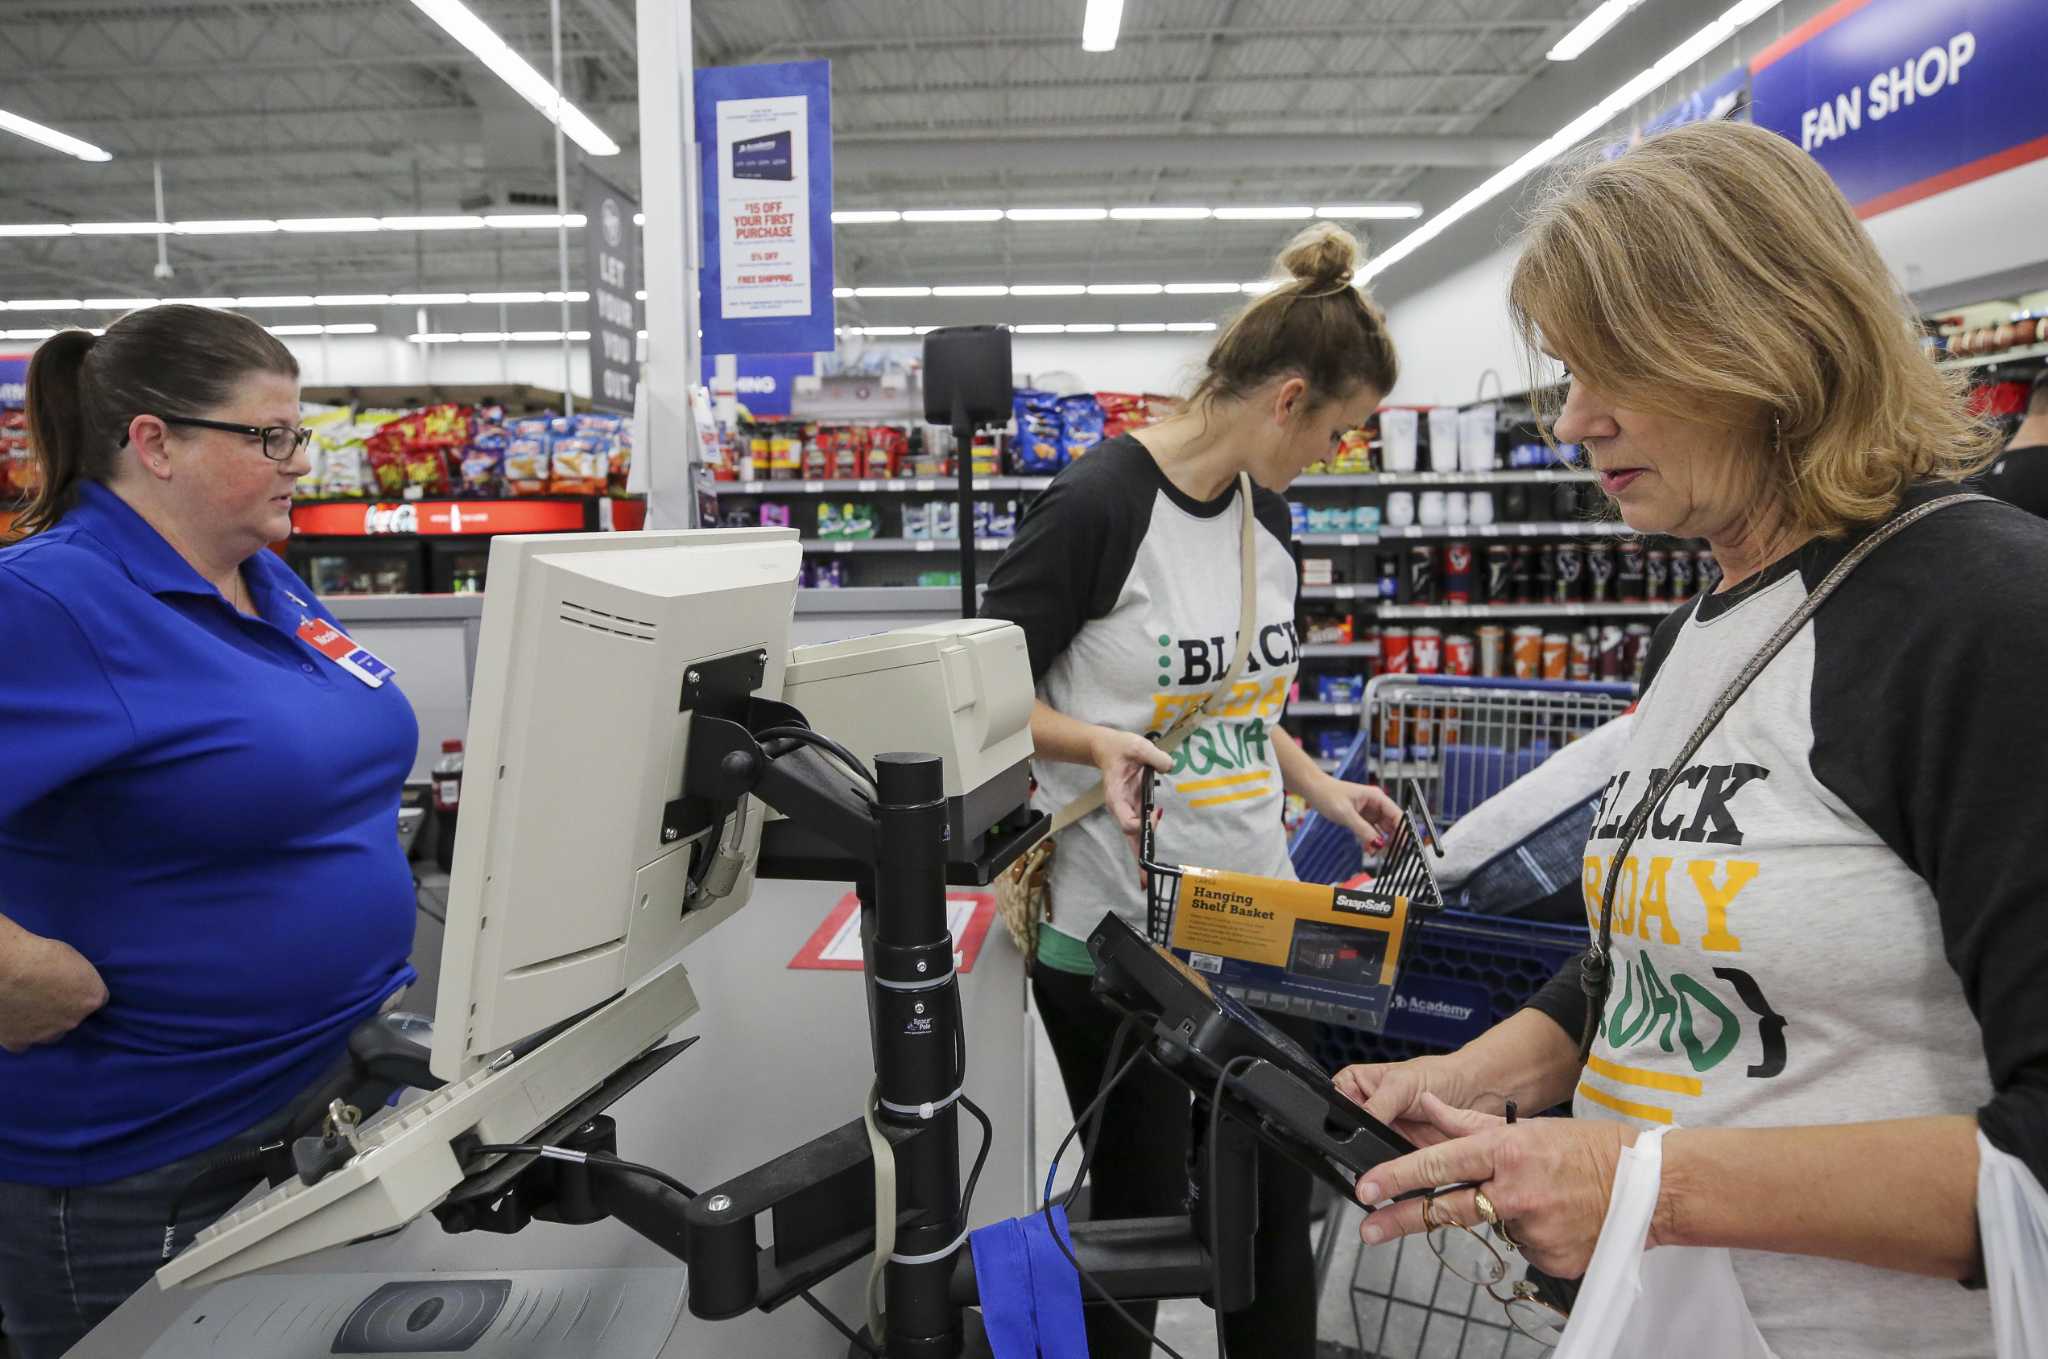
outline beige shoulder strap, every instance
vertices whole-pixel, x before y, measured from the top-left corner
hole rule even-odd
[[[1159,748],[1170,753],[1178,748],[1216,702],[1227,697],[1246,665],[1256,628],[1257,601],[1256,532],[1252,482],[1248,474],[1240,472],[1238,482],[1240,521],[1240,563],[1241,591],[1237,649],[1230,668],[1205,703],[1185,710],[1159,739]],[[1103,806],[1106,789],[1099,778],[1092,787],[1055,813],[1048,835],[1056,834]]]

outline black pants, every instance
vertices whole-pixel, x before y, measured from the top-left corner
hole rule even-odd
[[[1089,1217],[1094,1220],[1173,1215],[1185,1209],[1190,1097],[1185,1086],[1145,1060],[1131,1069],[1100,1111],[1101,1129],[1090,1173]],[[1225,1343],[1239,1359],[1313,1359],[1317,1310],[1309,1216],[1312,1182],[1307,1173],[1261,1146],[1258,1160],[1259,1228],[1254,1240],[1255,1301],[1248,1307],[1224,1316]],[[1091,979],[1041,966],[1032,973],[1033,996],[1060,1068],[1071,1109],[1077,1113],[1095,1099],[1119,1017],[1090,994]],[[1151,1351],[1148,1342],[1103,1304],[1083,1308],[1092,1359],[1137,1359]],[[1125,1303],[1125,1309],[1150,1330],[1155,1321],[1156,1303]],[[1277,1017],[1274,1022],[1306,1044],[1305,1026]],[[1077,1158],[1086,1127],[1067,1155]]]

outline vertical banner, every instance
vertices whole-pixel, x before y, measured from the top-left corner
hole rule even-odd
[[[1758,55],[1750,64],[1754,121],[1799,145],[1817,160],[1865,218],[2048,156],[2048,99],[2042,98],[2042,70],[2048,66],[2048,17],[2040,0],[1842,0]]]
[[[25,404],[27,371],[30,357],[0,355],[0,409],[19,408]]]
[[[639,376],[637,345],[640,310],[637,300],[641,288],[640,234],[634,220],[639,208],[635,200],[585,167],[582,175],[585,228],[591,402],[598,408],[627,415],[634,411]]]
[[[702,173],[704,261],[700,280],[702,351],[707,354],[823,352],[836,347],[831,213],[832,169],[829,62],[813,61],[761,66],[701,69],[695,75],[696,124]]]

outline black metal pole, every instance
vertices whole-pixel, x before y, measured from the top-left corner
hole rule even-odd
[[[893,1359],[951,1359],[961,1348],[961,1316],[948,1291],[955,1260],[964,1245],[965,1225],[960,1212],[958,1102],[964,1077],[957,986],[945,901],[946,817],[941,759],[929,754],[883,753],[876,757],[879,832],[874,887],[874,928],[867,965],[879,1099],[878,1121],[925,1126],[924,1134],[896,1149],[897,1210],[914,1216],[899,1232],[885,1276],[886,1352]]]
[[[966,412],[964,394],[956,392],[952,410],[952,430],[955,447],[957,484],[956,488],[963,618],[974,618],[978,612],[976,581],[977,548],[972,509],[972,462],[974,423]]]

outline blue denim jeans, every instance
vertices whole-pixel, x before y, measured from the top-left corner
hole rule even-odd
[[[194,1177],[220,1155],[222,1148],[210,1148],[169,1165],[104,1184],[63,1189],[0,1181],[0,1327],[21,1359],[58,1359],[143,1285],[164,1261],[165,1230],[171,1207]],[[232,1209],[257,1181],[254,1170],[247,1181],[186,1197],[180,1205],[173,1251],[184,1249],[198,1232]],[[231,1142],[237,1148],[252,1139],[268,1140],[284,1131],[288,1112],[282,1111]]]

